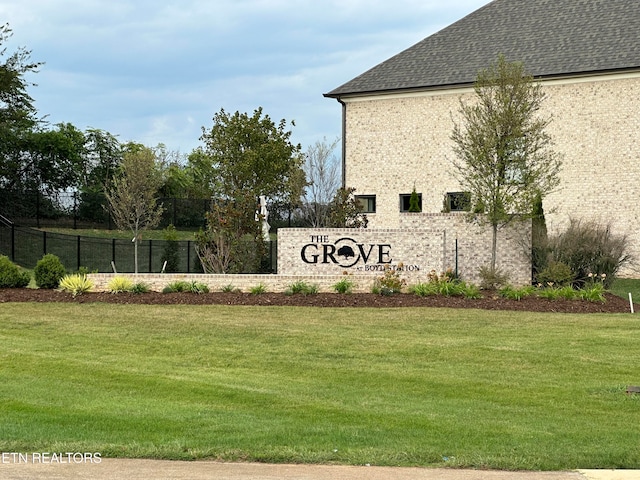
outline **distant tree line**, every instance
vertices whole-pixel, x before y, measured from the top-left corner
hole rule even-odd
[[[0,26],[0,188],[5,195],[30,193],[35,195],[36,203],[59,205],[61,197],[73,193],[80,203],[73,208],[96,215],[107,207],[118,228],[131,231],[135,241],[145,229],[157,227],[165,207],[157,200],[161,197],[208,199],[212,205],[206,216],[206,227],[199,237],[200,250],[204,255],[231,255],[232,260],[205,264],[225,265],[216,269],[239,271],[260,268],[256,263],[263,249],[257,199],[261,194],[269,198],[270,224],[318,227],[366,226],[366,220],[361,214],[352,189],[342,189],[338,163],[333,152],[339,141],[318,141],[305,152],[291,140],[293,123],[282,120],[275,122],[259,107],[251,114],[221,110],[214,115],[212,128],[202,128],[201,146],[186,154],[172,151],[162,144],[150,147],[133,141],[121,142],[115,134],[96,128],[80,129],[70,123],[51,124],[38,114],[28,90],[31,85],[25,77],[36,72],[43,63],[31,61],[31,52],[22,47],[9,55],[3,46],[13,33],[7,24]],[[249,255],[238,250],[240,244],[245,245],[248,237],[256,243],[248,249],[258,255]],[[242,265],[245,260],[254,257],[252,266]]]

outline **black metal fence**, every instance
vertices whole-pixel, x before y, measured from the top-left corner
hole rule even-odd
[[[17,225],[41,227],[52,226],[67,228],[92,228],[111,229],[116,227],[106,207],[107,203],[104,194],[83,192],[59,193],[54,196],[46,196],[39,192],[19,192],[7,190],[0,192],[0,211],[5,216],[13,220]],[[158,202],[164,209],[163,216],[159,228],[163,228],[171,224],[178,228],[197,228],[205,226],[205,214],[210,208],[210,199],[172,198],[160,198]]]
[[[59,234],[16,225],[12,222],[0,216],[0,254],[8,256],[12,261],[26,268],[33,268],[44,254],[51,253],[59,257],[68,270],[77,270],[83,267],[91,271],[112,272],[112,262],[118,272],[135,272],[134,245],[131,240],[121,239],[111,239]],[[143,273],[156,273],[162,271],[168,242],[163,240],[143,240],[138,243],[138,272]],[[184,273],[201,273],[202,269],[195,250],[195,241],[176,241],[178,262],[177,271]],[[277,251],[276,242],[268,242],[268,257],[265,261],[265,271],[275,273],[277,269],[276,261]]]

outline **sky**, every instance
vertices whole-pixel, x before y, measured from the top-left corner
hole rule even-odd
[[[27,75],[26,79],[38,85],[28,88],[39,114],[52,124],[68,122],[80,129],[97,128],[116,134],[121,142],[134,141],[151,147],[163,143],[170,151],[186,154],[201,145],[202,128],[211,129],[213,115],[222,110],[252,114],[259,106],[277,124],[282,118],[289,122],[293,142],[302,144],[303,150],[323,139],[334,140],[341,135],[341,107],[337,101],[322,95],[490,2],[484,0],[93,0],[4,0],[0,5],[0,23],[8,23],[14,35],[5,45],[8,55],[21,46],[31,51],[31,60],[44,63],[36,73]]]

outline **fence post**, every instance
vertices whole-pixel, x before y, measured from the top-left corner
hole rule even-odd
[[[190,257],[191,245],[191,241],[189,240],[187,240],[187,273],[190,273],[190,263],[191,265]]]
[[[149,266],[148,273],[152,273],[152,239],[149,239]]]
[[[37,228],[40,228],[40,197],[39,192],[36,192],[36,224]]]
[[[11,227],[11,258],[14,263],[15,261],[15,226],[12,222]]]
[[[79,234],[77,237],[77,270],[80,270],[81,262],[81,237]]]
[[[73,196],[74,198],[73,217],[73,229],[77,229],[77,211],[78,207],[77,200],[77,192],[74,192]]]
[[[45,231],[43,231],[43,255],[46,255],[47,253],[47,232]]]
[[[173,199],[173,221],[172,223],[175,227],[177,224],[176,220],[177,212],[176,203],[176,199],[174,196]]]
[[[116,239],[114,238],[112,238],[112,261],[114,265],[116,262]]]

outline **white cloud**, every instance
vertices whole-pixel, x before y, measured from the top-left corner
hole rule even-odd
[[[154,0],[28,0],[9,0],[0,4],[0,16],[8,21],[15,33],[13,43],[32,49],[32,59],[46,62],[40,72],[31,79],[40,85],[30,91],[40,112],[49,115],[52,122],[71,122],[79,128],[93,127],[105,129],[124,138],[150,144],[165,143],[168,148],[188,151],[198,145],[201,126],[210,127],[213,115],[221,108],[250,112],[259,105],[274,119],[295,119],[294,138],[306,146],[323,137],[334,138],[340,134],[341,106],[322,95],[484,4],[489,0],[397,0],[391,6],[387,0]]]

